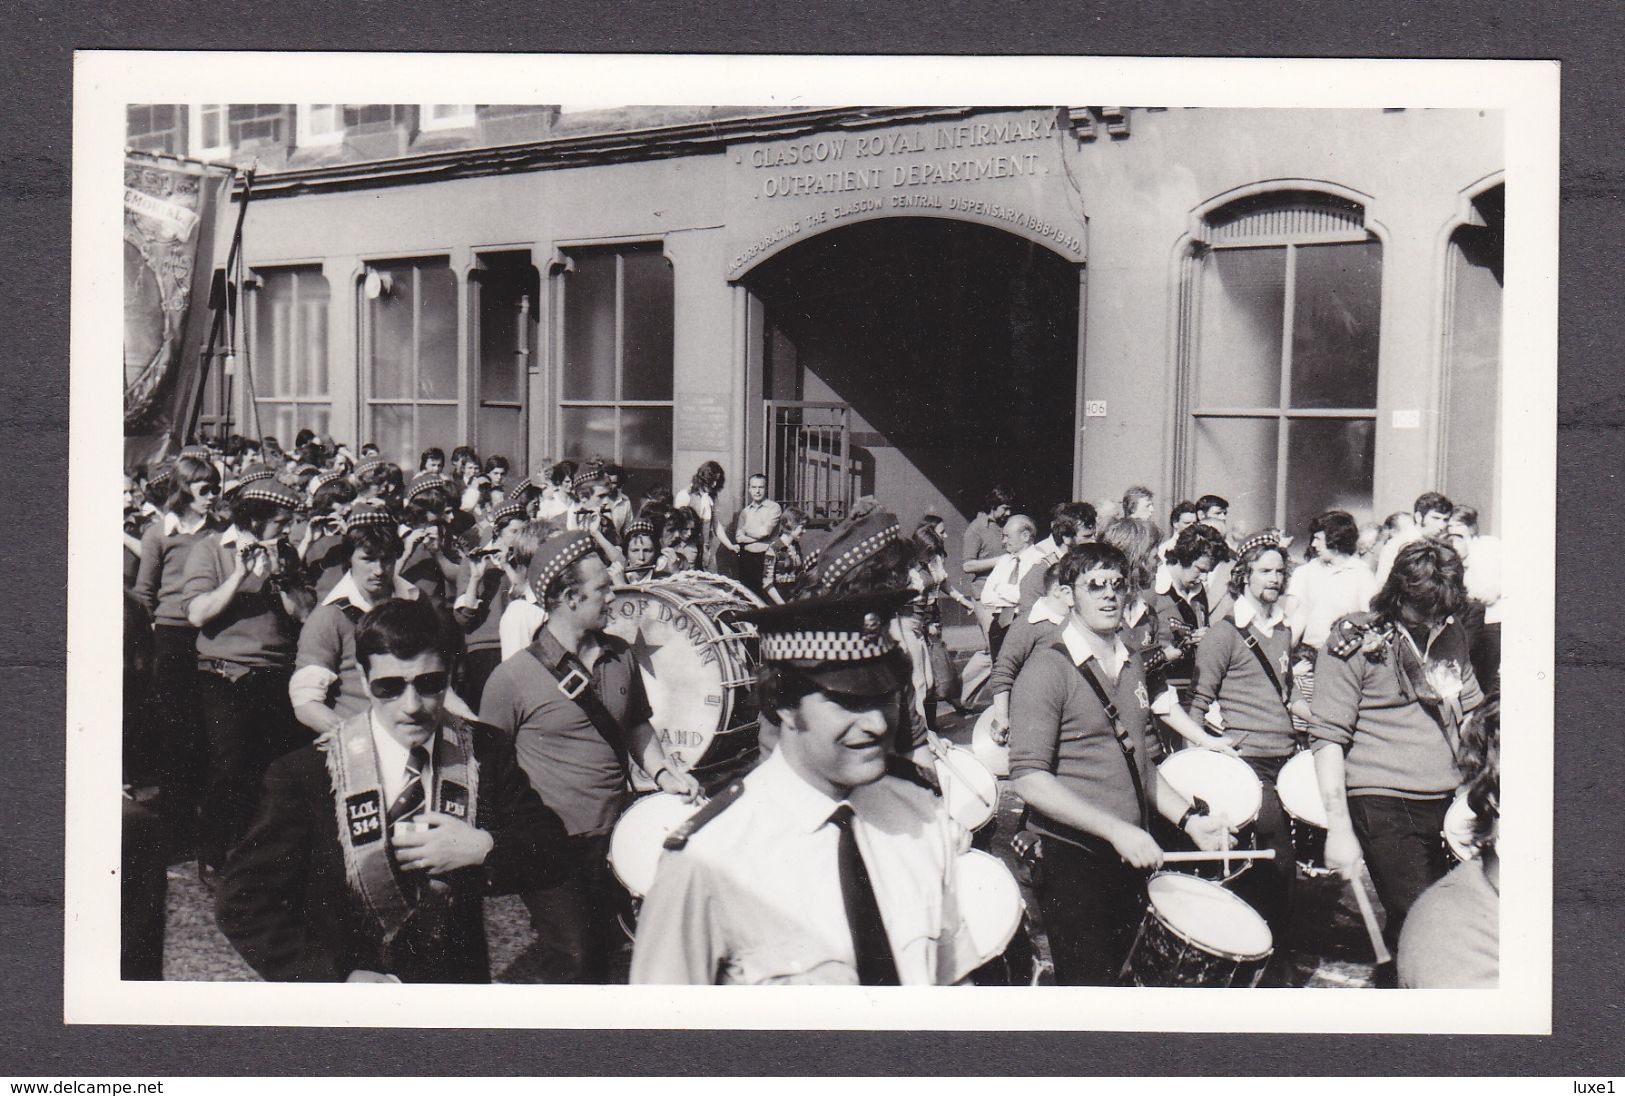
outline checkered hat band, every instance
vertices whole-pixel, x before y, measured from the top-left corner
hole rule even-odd
[[[762,634],[760,638],[760,653],[763,660],[784,661],[797,660],[847,662],[866,661],[883,657],[898,648],[896,641],[886,632],[819,630],[800,630]]]
[[[1245,539],[1239,547],[1238,554],[1244,554],[1255,547],[1266,546],[1278,547],[1281,542],[1280,532],[1272,529],[1253,534]]]
[[[290,489],[274,481],[264,484],[252,484],[240,491],[237,496],[239,501],[252,500],[266,501],[290,509],[298,508],[300,500]]]
[[[506,497],[510,501],[521,500],[525,492],[532,487],[532,482],[529,476],[520,480],[511,488]]]
[[[850,570],[886,545],[896,541],[899,536],[899,527],[894,524],[880,530],[847,549],[823,566],[824,573],[820,581],[822,587],[831,588]]]
[[[596,546],[589,536],[581,536],[576,538],[541,569],[536,574],[532,588],[538,596],[544,595],[547,587],[555,577],[563,573],[566,569],[593,552]]]
[[[354,474],[358,475],[369,473],[375,469],[382,467],[386,462],[382,457],[370,457],[357,464],[353,470]]]
[[[268,467],[255,470],[246,471],[238,478],[239,485],[243,486],[260,481],[274,478],[274,474]]]
[[[406,498],[409,500],[430,490],[438,490],[450,492],[454,485],[450,479],[438,476],[428,476],[419,478],[412,483],[406,493]]]
[[[345,523],[348,530],[367,526],[395,526],[395,520],[386,508],[363,508],[352,512]]]
[[[516,518],[525,518],[527,514],[527,509],[520,501],[506,502],[492,511],[491,518],[493,526],[499,526],[506,521]]]
[[[189,446],[182,449],[178,455],[178,458],[189,458],[204,461],[210,461],[210,452],[206,447],[194,446]]]

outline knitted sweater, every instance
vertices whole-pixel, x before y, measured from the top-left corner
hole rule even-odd
[[[989,696],[1011,692],[1021,670],[1033,653],[1056,642],[1059,638],[1062,626],[1047,619],[1032,620],[1029,613],[1021,617],[1007,632],[988,680]]]
[[[207,524],[192,533],[177,531],[170,535],[165,532],[163,518],[151,523],[142,535],[140,567],[134,585],[136,595],[159,625],[189,627],[182,591],[187,559],[194,545],[215,530]]]
[[[1457,728],[1448,711],[1416,699],[1402,675],[1395,646],[1406,641],[1398,637],[1369,654],[1357,649],[1345,659],[1324,648],[1317,657],[1310,729],[1317,750],[1333,744],[1344,749],[1347,795],[1385,795],[1406,798],[1435,798],[1452,793],[1460,781],[1455,762]],[[1463,711],[1471,711],[1484,701],[1472,669],[1465,632],[1453,620],[1434,633],[1425,655],[1436,663],[1454,663],[1461,683],[1458,700]],[[1356,614],[1346,619],[1364,624],[1373,621],[1373,614]],[[1341,623],[1331,631],[1337,637]]]
[[[196,644],[200,658],[215,659],[251,668],[290,668],[295,655],[299,623],[288,615],[278,591],[263,578],[248,574],[225,609],[202,626]],[[211,534],[195,544],[186,561],[181,594],[183,605],[222,586],[234,569],[237,547],[222,544],[222,534]],[[291,573],[298,572],[299,562],[291,549],[284,544],[282,566]]]
[[[1291,680],[1290,659],[1291,637],[1285,622],[1278,623],[1270,635],[1250,626],[1244,631],[1238,627],[1233,616],[1213,622],[1196,650],[1196,671],[1191,694],[1191,715],[1199,724],[1216,698],[1220,703],[1226,728],[1234,738],[1238,732],[1246,732],[1238,747],[1245,756],[1271,757],[1288,756],[1294,751],[1293,724],[1277,690],[1245,640],[1249,633],[1268,657],[1283,687]]]

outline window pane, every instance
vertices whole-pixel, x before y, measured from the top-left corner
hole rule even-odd
[[[422,265],[418,270],[420,307],[419,328],[420,339],[417,396],[427,399],[457,399],[457,279],[447,265]]]
[[[621,412],[621,462],[640,492],[654,486],[670,482],[673,436],[673,412],[671,408],[623,408]]]
[[[614,400],[615,274],[616,255],[609,252],[591,252],[575,255],[575,271],[564,275],[565,309],[565,357],[562,383],[564,399]]]
[[[1285,248],[1212,251],[1202,263],[1197,405],[1201,407],[1274,407],[1279,405],[1281,354],[1285,292]]]
[[[484,458],[497,455],[504,456],[509,460],[511,469],[523,469],[528,462],[524,438],[522,413],[515,409],[485,407],[480,410],[478,439],[478,450]],[[517,480],[518,475],[514,474],[509,481]]]
[[[294,277],[290,271],[267,272],[256,303],[256,325],[253,363],[261,383],[266,385],[268,396],[287,396],[296,395],[291,367],[292,351],[290,340],[292,334],[294,299]]]
[[[1291,398],[1293,407],[1317,408],[1330,407],[1375,408],[1376,402],[1381,283],[1381,252],[1379,242],[1371,240],[1360,243],[1307,246],[1297,248],[1295,277],[1291,374]]]
[[[420,405],[418,409],[418,427],[411,467],[416,469],[418,452],[431,447],[437,447],[449,455],[462,441],[458,428],[457,408],[453,405]]]
[[[297,277],[297,291],[299,311],[298,324],[300,339],[298,346],[301,367],[298,372],[301,386],[299,394],[305,397],[328,395],[327,331],[328,303],[328,283],[323,275],[311,272],[300,272]]]
[[[414,448],[412,433],[412,408],[408,405],[385,405],[372,407],[370,435],[362,441],[370,441],[378,445],[381,454],[385,459],[400,465],[410,479],[411,470],[417,469],[418,450]]]
[[[1212,493],[1230,500],[1229,528],[1238,538],[1275,523],[1275,492],[1277,424],[1275,419],[1218,419],[1203,418],[1195,420],[1195,462],[1192,495]]]
[[[412,382],[413,274],[409,265],[375,266],[376,271],[393,279],[392,290],[366,302],[371,336],[370,392],[374,398],[398,398],[410,395]]]
[[[608,407],[567,407],[560,409],[563,440],[561,457],[579,462],[596,457],[613,460],[615,449],[615,409]]]
[[[487,269],[478,285],[479,329],[479,352],[481,364],[481,399],[487,401],[520,402],[524,373],[517,352],[520,345],[519,328],[519,309],[528,281],[513,271]],[[536,350],[535,333],[536,301],[531,298],[524,344],[532,356]]]
[[[326,436],[330,431],[331,414],[329,406],[307,404],[302,406],[300,416],[303,425],[307,426],[319,435]]]
[[[1335,509],[1349,512],[1360,522],[1371,520],[1374,473],[1375,424],[1373,420],[1310,419],[1289,422],[1286,530],[1307,540],[1310,521],[1324,511]]]
[[[621,400],[670,400],[673,395],[673,267],[661,252],[654,250],[636,250],[624,255],[624,326]]]
[[[277,438],[286,446],[290,448],[299,428],[295,423],[295,408],[290,404],[265,401],[256,401],[258,407],[261,435],[268,434]]]

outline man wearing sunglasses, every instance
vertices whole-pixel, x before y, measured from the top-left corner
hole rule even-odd
[[[363,616],[355,629],[355,649],[370,707],[343,723],[325,751],[313,745],[293,752],[271,765],[258,817],[227,866],[217,899],[216,922],[244,958],[268,981],[487,982],[491,979],[481,903],[483,894],[512,892],[554,881],[565,867],[565,836],[559,820],[535,795],[505,736],[447,713],[444,700],[459,639],[454,625],[422,599],[388,599]]]
[[[1128,562],[1121,551],[1104,543],[1086,543],[1070,551],[1058,566],[1059,597],[1069,611],[1058,642],[1035,652],[1023,666],[1012,690],[1010,713],[1010,771],[1014,789],[1031,809],[1027,824],[1041,839],[1042,879],[1037,896],[1059,985],[1109,985],[1118,977],[1145,909],[1144,874],[1162,865],[1163,849],[1149,830],[1158,814],[1205,849],[1217,849],[1229,838],[1219,824],[1165,781],[1149,757],[1151,703],[1139,651],[1131,653],[1118,635],[1129,593]],[[1166,694],[1158,699],[1158,710],[1179,734],[1199,739],[1204,735]]]

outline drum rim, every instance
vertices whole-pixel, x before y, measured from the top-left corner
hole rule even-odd
[[[1259,912],[1243,899],[1216,882],[1182,872],[1163,870],[1153,873],[1147,881],[1147,912],[1179,939],[1206,952],[1239,962],[1255,962],[1269,957],[1274,951],[1274,935],[1267,922]],[[1172,877],[1204,884],[1222,893],[1255,917],[1269,939],[1269,945],[1263,952],[1255,954],[1240,954],[1230,951],[1216,950],[1215,946],[1197,939],[1168,920],[1157,907],[1149,891],[1151,882],[1163,877]]]
[[[958,770],[954,770],[947,758],[954,750],[962,754],[988,776],[992,785],[992,798],[987,808],[987,817],[973,826],[966,826],[966,829],[973,832],[986,825],[997,817],[1000,798],[1000,793],[997,776],[968,748],[943,740],[940,744],[943,752],[934,757],[935,761],[946,766],[958,776]],[[946,810],[947,792],[943,791],[943,803]]]

